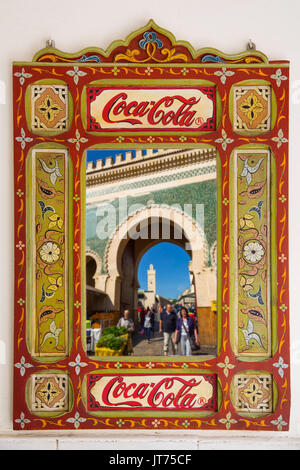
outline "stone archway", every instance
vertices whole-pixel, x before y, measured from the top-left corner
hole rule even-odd
[[[191,257],[190,270],[194,280],[197,308],[201,303],[201,285],[203,285],[203,274],[208,266],[209,254],[207,241],[203,231],[192,217],[176,207],[165,205],[152,204],[136,211],[117,227],[110,239],[106,249],[104,262],[106,271],[105,280],[105,291],[110,298],[116,310],[120,312],[127,307],[132,310],[135,319],[137,315],[137,294],[139,286],[137,278],[137,267],[144,253],[156,244],[165,241],[177,244],[186,250]],[[167,239],[162,238],[162,228],[167,229],[169,224],[171,238]],[[209,340],[209,346],[215,345],[215,341]],[[156,238],[151,237],[153,226]],[[138,238],[131,238],[132,234],[139,234]],[[204,330],[200,337],[208,337]],[[198,309],[198,317],[202,316],[202,311]],[[199,328],[204,323],[199,320]],[[126,299],[122,293],[126,291]],[[153,221],[156,221],[157,226],[153,225]]]
[[[96,288],[100,288],[99,283],[99,279],[101,278],[102,262],[98,254],[94,251],[87,248],[86,251],[86,272],[87,284],[91,285],[91,286]],[[90,270],[88,266],[88,265],[90,262]],[[93,282],[89,284],[88,280]]]

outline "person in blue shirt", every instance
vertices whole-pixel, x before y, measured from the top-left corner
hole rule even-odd
[[[198,332],[192,317],[188,315],[188,310],[183,306],[180,311],[180,318],[177,319],[175,335],[174,340],[176,344],[180,343],[181,349],[181,355],[187,356],[192,355],[191,340],[194,337],[196,344],[199,344],[198,339]]]
[[[168,304],[165,311],[164,309],[160,314],[159,333],[163,332],[164,341],[163,346],[164,355],[167,356],[169,353],[169,347],[171,344],[171,349],[174,356],[177,351],[177,347],[174,336],[176,328],[176,323],[177,317],[175,311],[172,310],[171,304]]]

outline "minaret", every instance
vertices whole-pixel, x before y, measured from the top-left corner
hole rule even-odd
[[[148,291],[153,291],[155,294],[156,292],[156,273],[155,269],[154,269],[152,264],[150,264],[149,269],[147,272],[148,276]]]
[[[192,272],[191,273],[192,261],[190,261],[188,265],[189,272],[190,284],[190,292],[193,293],[194,293],[195,289],[194,288],[194,276]]]

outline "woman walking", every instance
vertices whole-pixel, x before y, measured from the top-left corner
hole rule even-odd
[[[191,344],[194,338],[196,344],[198,344],[198,332],[196,328],[195,324],[192,318],[188,314],[186,307],[182,307],[180,311],[180,316],[177,320],[176,327],[175,336],[174,340],[177,345],[180,341],[181,351],[181,355],[187,356],[192,354],[192,349]]]

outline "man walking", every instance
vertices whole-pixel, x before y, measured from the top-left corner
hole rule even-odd
[[[170,304],[168,304],[165,311],[162,311],[160,314],[159,333],[163,332],[164,340],[164,344],[163,348],[165,357],[169,352],[169,346],[171,342],[172,353],[175,354],[177,349],[176,345],[174,341],[174,336],[175,334],[177,317]]]

